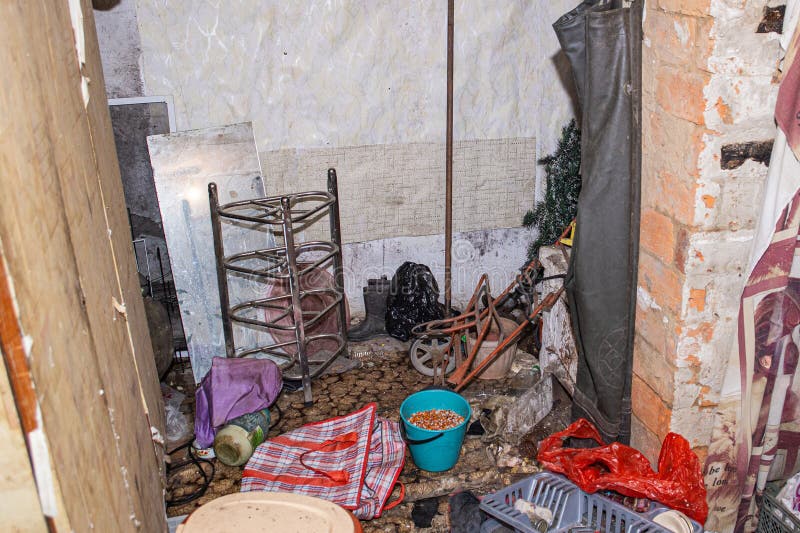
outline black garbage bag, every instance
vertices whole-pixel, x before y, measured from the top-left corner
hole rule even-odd
[[[451,495],[449,499],[451,533],[479,533],[483,531],[482,524],[486,519],[486,515],[480,510],[480,501],[471,491],[466,491]],[[503,529],[506,531],[512,531],[508,529]]]
[[[390,335],[403,341],[410,339],[412,328],[418,324],[444,318],[444,306],[438,302],[439,292],[438,286],[432,272],[426,265],[409,262],[404,262],[398,269],[391,280],[390,293],[388,297],[386,315],[386,330]]]

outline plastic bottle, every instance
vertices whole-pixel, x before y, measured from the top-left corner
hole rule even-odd
[[[217,432],[214,442],[214,450],[217,458],[223,463],[230,466],[242,466],[251,457],[256,447],[264,441],[269,430],[270,422],[270,414],[268,408],[244,415],[231,420]]]

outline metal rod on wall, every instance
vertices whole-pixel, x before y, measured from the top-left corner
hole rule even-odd
[[[452,200],[453,178],[452,174],[453,152],[453,67],[454,33],[454,0],[448,0],[447,39],[447,105],[446,118],[447,122],[446,129],[446,191],[445,214],[445,262],[444,283],[445,305],[445,315],[450,316],[451,302],[452,260],[451,256],[452,240]]]

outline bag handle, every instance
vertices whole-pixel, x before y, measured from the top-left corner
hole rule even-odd
[[[400,493],[397,499],[391,502],[386,503],[381,510],[384,511],[389,510],[397,506],[402,503],[405,497],[405,485],[401,482],[398,481],[398,485],[400,486]]]
[[[402,438],[407,444],[414,445],[425,444],[436,440],[444,435],[444,431],[434,436],[425,439],[417,440],[408,438],[406,432],[404,424],[402,421],[399,425],[400,429],[400,433]]]
[[[307,469],[315,473],[325,476],[331,481],[339,485],[346,484],[350,478],[350,473],[344,470],[327,471],[307,465],[304,461],[305,456],[311,453],[324,450],[326,448],[333,447],[336,449],[345,449],[357,443],[357,437],[351,432],[334,438],[319,444],[302,453],[299,458],[300,464]]]

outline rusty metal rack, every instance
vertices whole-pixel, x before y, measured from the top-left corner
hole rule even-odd
[[[347,330],[342,261],[337,178],[335,168],[328,171],[327,192],[309,192],[241,201],[220,205],[216,183],[208,184],[209,199],[226,354],[230,358],[265,354],[277,362],[283,371],[284,378],[302,381],[306,406],[312,403],[311,379],[320,375],[347,347]],[[267,225],[283,236],[283,245],[225,256],[222,220],[234,222],[240,227],[262,230]],[[288,285],[288,293],[234,303],[230,301],[228,278],[230,274],[243,276],[268,286],[277,282]],[[234,339],[234,326],[247,327],[281,333],[290,340],[282,341],[276,338],[268,345],[237,349]],[[298,227],[306,228],[328,215],[331,240],[297,241]],[[330,267],[333,272],[333,287],[302,289],[301,278]],[[337,348],[326,357],[309,359],[309,345],[321,341],[334,342]],[[336,314],[338,331],[312,334],[307,331],[328,317],[331,312]],[[307,298],[325,299],[326,305],[318,310],[303,309],[302,303]]]

